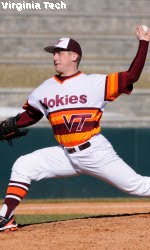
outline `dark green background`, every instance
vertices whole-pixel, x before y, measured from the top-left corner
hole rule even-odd
[[[33,182],[29,192],[26,198],[82,198],[115,197],[128,197],[130,196],[120,191],[108,184],[102,181],[90,176],[82,175],[84,176],[66,178],[62,179],[56,179],[42,180],[38,182]],[[149,141],[150,137],[150,128],[143,129],[135,128],[121,128],[119,129],[109,128],[102,129],[102,133],[112,144],[117,152],[123,159],[126,162],[136,171],[140,174],[147,176],[150,176],[150,166],[149,162],[150,150],[150,145]],[[11,168],[16,159],[20,156],[31,152],[37,149],[49,146],[57,145],[57,142],[55,140],[51,129],[47,128],[32,128],[27,136],[18,140],[14,140],[14,147],[9,147],[7,142],[0,143],[0,198],[4,198],[5,193],[11,172]]]

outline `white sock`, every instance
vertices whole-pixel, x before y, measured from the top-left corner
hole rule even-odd
[[[0,216],[6,217],[5,216],[7,212],[7,205],[5,204],[4,203],[0,211]]]

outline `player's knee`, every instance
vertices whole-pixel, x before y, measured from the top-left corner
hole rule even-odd
[[[137,179],[131,182],[133,183],[130,183],[130,187],[128,187],[125,191],[130,194],[132,195],[141,196],[150,196],[150,181],[148,177],[140,176],[142,175],[137,175]]]
[[[27,157],[23,156],[22,156],[18,158],[15,162],[12,168],[12,171],[16,171],[16,172],[20,173],[24,172],[22,171],[26,169],[24,168],[25,166],[24,167],[26,161],[26,164],[28,164],[27,161]]]
[[[27,156],[22,156],[17,159],[12,168],[11,179],[14,180],[24,182],[22,181],[30,183],[31,182],[29,171],[26,166],[30,165],[29,164],[28,156],[26,155]]]

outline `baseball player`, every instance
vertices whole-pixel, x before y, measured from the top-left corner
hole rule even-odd
[[[82,55],[82,51],[78,42],[70,38],[62,38],[53,46],[46,47],[45,51],[53,54],[54,68],[58,74],[43,83],[32,92],[23,107],[25,111],[13,118],[7,120],[2,122],[1,130],[6,127],[9,120],[9,125],[13,123],[14,132],[36,123],[45,115],[52,126],[53,132],[59,144],[58,146],[50,147],[41,149],[21,157],[14,163],[9,184],[4,202],[0,211],[0,231],[13,230],[17,230],[17,224],[13,215],[15,209],[28,192],[32,180],[37,181],[46,178],[56,178],[81,175],[86,174],[94,176],[111,184],[119,189],[132,195],[143,196],[150,196],[150,177],[144,177],[138,174],[132,169],[117,155],[112,146],[108,141],[101,133],[100,122],[106,103],[114,100],[123,93],[128,94],[132,93],[133,85],[139,78],[145,63],[150,37],[150,28],[146,34],[141,25],[136,28],[136,35],[139,41],[139,47],[136,56],[128,70],[124,72],[118,72],[107,75],[93,74],[87,75],[79,71],[78,68]],[[10,140],[13,133],[12,128],[7,130],[6,139]]]

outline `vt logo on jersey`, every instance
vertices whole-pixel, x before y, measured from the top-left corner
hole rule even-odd
[[[55,96],[55,99],[49,99],[48,101],[48,97],[44,98],[44,101],[41,100],[39,101],[43,107],[47,109],[50,108],[57,107],[70,104],[74,104],[81,103],[83,104],[87,102],[87,96],[85,95],[80,95],[79,97],[75,95],[69,96],[67,95],[63,96],[59,96],[59,94]]]
[[[70,133],[72,130],[72,128],[75,123],[76,123],[76,131],[82,131],[82,129],[86,119],[89,118],[93,117],[92,116],[92,114],[79,114],[81,115],[77,114],[79,115],[75,114],[77,115],[73,114],[75,115],[71,115],[69,122],[67,118],[66,117],[66,116],[63,115],[63,117],[65,124],[69,131]]]

